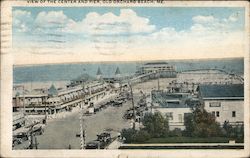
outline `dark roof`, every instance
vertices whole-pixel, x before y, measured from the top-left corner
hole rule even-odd
[[[16,96],[20,96],[20,92],[16,92]]]
[[[57,95],[58,93],[58,92],[54,85],[52,84],[50,88],[48,90],[48,94],[51,95]]]
[[[95,78],[91,76],[86,73],[83,74],[72,80],[73,81],[85,81],[83,82],[88,81],[89,81],[94,79]]]
[[[98,67],[97,74],[95,75],[102,75],[102,73],[100,67]]]
[[[168,103],[166,104],[160,104],[161,107],[166,108],[188,108],[190,107],[185,104],[173,103]]]
[[[224,97],[222,98],[229,97],[244,97],[244,85],[242,84],[232,84],[228,85],[200,85],[199,88],[200,93],[202,98],[219,98]]]
[[[160,92],[154,91],[152,93],[152,98],[153,102],[157,102],[160,106],[160,107],[167,108],[188,108],[188,106],[182,103],[182,102],[188,98],[188,95],[187,94],[183,94],[173,93],[164,92],[158,91]]]
[[[188,95],[186,94],[176,93],[162,92],[152,91],[152,95],[154,99],[170,100],[175,99],[177,100],[186,99],[188,98]]]
[[[169,63],[166,62],[152,62],[144,64],[147,65],[157,65],[161,64],[164,65]]]
[[[117,67],[115,73],[115,75],[121,74],[119,67]]]

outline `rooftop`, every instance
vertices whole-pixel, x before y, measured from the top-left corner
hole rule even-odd
[[[52,84],[50,88],[48,90],[48,94],[51,95],[57,95],[58,93],[58,92],[54,85]]]
[[[169,63],[166,62],[152,62],[144,64],[145,65],[165,65]]]
[[[86,73],[83,74],[72,80],[73,81],[83,81],[84,82],[94,80],[94,77],[93,77]]]
[[[158,103],[160,107],[167,108],[188,108],[188,106],[184,104],[184,100],[188,99],[188,94],[182,93],[176,93],[160,92],[152,92],[152,98],[153,102],[154,102]]]
[[[244,97],[244,85],[242,84],[233,84],[229,85],[200,85],[199,88],[200,94],[202,98],[227,98],[240,97]]]
[[[184,93],[174,93],[164,92],[160,92],[154,91],[156,92],[152,92],[152,96],[155,98],[167,100],[172,100],[174,99],[179,100],[188,98],[188,94]]]
[[[160,104],[160,107],[165,108],[190,108],[188,105],[179,103],[166,103],[164,104]]]
[[[121,74],[119,67],[117,67],[115,73],[115,75],[117,75]]]
[[[100,67],[98,67],[97,74],[95,75],[102,75],[102,73]]]

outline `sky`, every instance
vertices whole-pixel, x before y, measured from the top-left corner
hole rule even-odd
[[[70,62],[112,61],[156,60],[179,59],[220,58],[243,57],[245,49],[244,40],[245,36],[245,8],[225,7],[125,7],[28,7],[14,7],[12,11],[12,35],[15,64],[55,63]]]

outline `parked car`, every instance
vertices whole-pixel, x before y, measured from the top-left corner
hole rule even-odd
[[[111,134],[107,132],[104,132],[102,133],[98,135],[97,134],[97,139],[93,141],[87,143],[86,145],[86,149],[104,149],[107,145],[111,143]]]
[[[90,141],[92,142],[88,142],[86,145],[86,149],[100,149],[100,142],[98,141]]]

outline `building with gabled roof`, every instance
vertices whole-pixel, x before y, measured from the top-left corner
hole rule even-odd
[[[120,67],[117,67],[115,73],[115,77],[120,78],[121,76],[121,72],[119,68]]]
[[[200,85],[199,87],[200,95],[201,95],[203,99],[207,100],[212,99],[218,99],[220,100],[225,99],[232,99],[236,100],[241,99],[239,100],[244,99],[244,85],[242,84],[233,84],[225,85],[227,84],[219,85],[216,84],[212,85]]]
[[[215,116],[217,121],[222,125],[225,121],[229,121],[232,124],[242,124],[244,120],[244,85],[242,84],[224,84],[222,85],[214,84],[212,85],[200,85],[198,88],[199,92],[199,96],[203,104],[205,110],[206,110],[211,113]]]
[[[85,73],[75,78],[70,81],[70,84],[67,85],[67,88],[74,87],[74,86],[86,84],[88,82],[94,81],[96,79],[94,77],[89,75],[90,74]]]
[[[50,96],[54,96],[58,95],[58,91],[55,87],[53,83],[50,88],[48,90],[48,95]]]
[[[170,130],[174,130],[176,128],[183,129],[181,130],[185,129],[184,120],[185,116],[191,113],[192,112],[190,107],[186,104],[186,100],[190,99],[190,95],[187,93],[172,93],[161,91],[151,91],[152,108],[151,106],[151,108],[153,113],[155,112],[159,112],[164,116],[168,118],[169,122],[169,128]]]
[[[159,77],[164,78],[175,78],[176,76],[177,75],[175,66],[169,64],[169,63],[162,61],[157,61],[159,62],[155,61],[157,62],[152,62],[146,63],[143,65],[137,68],[136,74],[138,75],[154,73],[158,73],[159,75]]]
[[[99,66],[96,74],[96,78],[98,79],[101,79],[103,74],[102,73],[101,69],[100,68]]]

